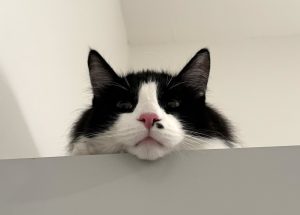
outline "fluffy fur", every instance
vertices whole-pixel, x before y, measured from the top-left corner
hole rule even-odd
[[[141,159],[154,160],[176,150],[211,148],[230,146],[234,143],[234,138],[230,124],[227,119],[205,102],[207,86],[210,68],[210,55],[208,49],[201,49],[177,75],[171,75],[165,72],[159,72],[147,70],[129,74],[123,77],[118,76],[101,55],[94,50],[90,51],[88,59],[89,72],[94,95],[92,105],[83,113],[75,124],[72,131],[72,139],[69,146],[72,154],[91,154],[128,152]],[[145,121],[141,120],[141,114],[156,114],[157,118],[151,122],[150,128],[145,127]]]

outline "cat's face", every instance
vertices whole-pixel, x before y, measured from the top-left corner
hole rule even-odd
[[[128,152],[135,155],[141,159],[154,160],[163,156],[172,151],[183,148],[188,148],[195,140],[194,135],[200,139],[209,136],[214,136],[204,131],[209,131],[208,111],[212,111],[205,105],[205,93],[209,74],[210,62],[209,53],[205,48],[197,53],[178,75],[174,76],[164,73],[158,73],[151,71],[145,71],[137,73],[132,73],[124,77],[118,76],[102,57],[95,51],[91,50],[88,61],[91,81],[94,95],[92,107],[84,113],[74,128],[72,148],[74,154],[94,154],[101,153]]]
[[[184,140],[184,131],[179,119],[176,114],[172,114],[167,110],[172,108],[174,112],[177,107],[175,103],[177,102],[173,97],[165,98],[161,98],[168,95],[158,93],[160,85],[157,81],[153,81],[137,83],[131,82],[131,78],[128,76],[128,84],[136,85],[132,90],[128,89],[128,92],[121,92],[128,95],[127,99],[124,100],[124,96],[118,97],[117,93],[115,94],[116,98],[110,103],[111,114],[117,113],[113,121],[109,130],[95,138],[110,145],[109,147],[113,146],[133,154],[142,159],[148,159],[152,160],[163,156],[177,147]],[[108,138],[105,138],[105,134],[109,134]],[[111,107],[115,105],[117,107]]]

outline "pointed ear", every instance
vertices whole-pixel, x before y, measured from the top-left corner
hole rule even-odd
[[[88,58],[88,65],[91,83],[93,90],[95,96],[100,90],[106,86],[108,86],[114,79],[118,77],[117,75],[114,71],[101,55],[96,51],[94,50],[90,50]]]
[[[208,49],[202,49],[196,53],[194,57],[190,60],[178,75],[180,79],[184,82],[186,86],[190,87],[197,91],[200,96],[204,96],[206,91],[209,76],[210,68],[210,54]]]

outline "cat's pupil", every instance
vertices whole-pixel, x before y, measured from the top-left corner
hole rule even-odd
[[[172,100],[167,103],[167,107],[170,108],[176,108],[180,106],[180,102],[179,101],[174,99],[175,100]]]
[[[128,110],[132,109],[133,106],[131,102],[127,101],[119,101],[119,103],[118,101],[116,105],[117,107],[117,108],[125,110]]]

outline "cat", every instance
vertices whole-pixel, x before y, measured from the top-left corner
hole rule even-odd
[[[134,155],[140,159],[153,160],[163,157],[171,152],[186,149],[214,148],[214,145],[231,147],[235,145],[235,139],[231,124],[223,115],[206,103],[206,92],[210,69],[210,52],[205,47],[196,53],[177,75],[172,75],[164,71],[159,72],[150,70],[145,70],[137,72],[132,72],[120,77],[96,50],[90,50],[88,58],[88,65],[93,94],[92,104],[79,118],[74,124],[71,134],[71,140],[69,147],[71,154],[76,155],[126,152]]]

